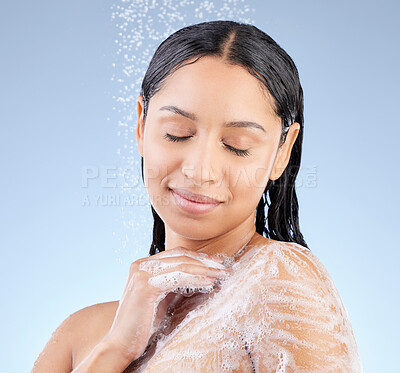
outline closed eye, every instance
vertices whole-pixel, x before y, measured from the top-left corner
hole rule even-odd
[[[247,150],[243,150],[237,149],[226,144],[224,144],[228,150],[237,155],[240,156],[245,157],[243,156],[247,156],[251,153]],[[167,133],[163,136],[166,140],[174,142],[179,142],[184,141],[192,137],[192,136],[179,137],[171,135]]]

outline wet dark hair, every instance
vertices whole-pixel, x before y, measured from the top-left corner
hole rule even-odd
[[[298,202],[295,190],[295,180],[300,167],[303,135],[303,93],[296,66],[287,53],[269,36],[253,25],[232,21],[219,20],[196,24],[182,28],[171,35],[160,44],[150,62],[141,86],[141,94],[144,99],[144,121],[146,117],[149,101],[153,95],[161,89],[167,77],[182,66],[195,62],[203,56],[218,56],[226,63],[245,67],[250,74],[259,79],[267,94],[273,97],[275,113],[282,119],[282,134],[279,146],[284,143],[289,125],[297,121],[300,125],[300,129],[292,150],[288,166],[277,180],[269,180],[257,207],[255,218],[256,231],[261,235],[276,240],[297,243],[308,248],[299,227]],[[151,205],[154,220],[153,233],[153,241],[150,248],[150,256],[165,250],[165,224]],[[143,182],[143,157],[141,162],[142,178]],[[268,214],[265,218],[265,208],[268,204]],[[267,198],[269,194],[270,203]]]

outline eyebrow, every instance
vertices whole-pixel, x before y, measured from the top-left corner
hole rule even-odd
[[[226,122],[224,123],[224,127],[233,127],[237,128],[239,127],[260,129],[264,132],[266,132],[263,126],[255,122],[249,121],[232,121],[230,122]],[[198,121],[197,117],[194,113],[190,113],[184,110],[172,105],[168,105],[160,108],[160,112],[162,110],[166,110],[185,117],[192,120],[193,121]]]

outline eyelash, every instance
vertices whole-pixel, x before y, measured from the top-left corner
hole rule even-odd
[[[192,136],[180,137],[174,136],[167,133],[163,136],[166,140],[174,142],[179,142],[184,141],[190,138]],[[229,150],[239,156],[240,156],[244,157],[249,155],[250,154],[248,150],[242,150],[234,148],[226,144],[224,144],[228,149]]]

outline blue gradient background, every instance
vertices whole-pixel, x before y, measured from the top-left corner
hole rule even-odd
[[[0,94],[1,224],[0,245],[1,315],[0,372],[14,373],[28,371],[56,327],[73,312],[92,304],[119,299],[126,281],[130,262],[125,258],[130,251],[138,250],[134,258],[147,255],[150,242],[145,242],[138,248],[127,246],[124,251],[119,249],[126,229],[122,227],[120,209],[115,206],[81,206],[84,194],[105,193],[104,186],[96,180],[86,189],[82,187],[81,174],[84,167],[95,166],[102,170],[122,163],[116,151],[122,144],[112,107],[116,86],[112,80],[116,31],[111,21],[111,1],[1,1],[0,10]],[[396,369],[399,334],[399,245],[397,236],[399,203],[399,118],[399,3],[395,1],[333,1],[247,1],[254,10],[255,25],[270,35],[288,52],[298,67],[305,95],[305,128],[302,165],[306,179],[308,166],[316,170],[315,186],[301,185],[298,189],[301,228],[307,243],[331,274],[349,314],[363,363],[365,372],[391,372]]]

